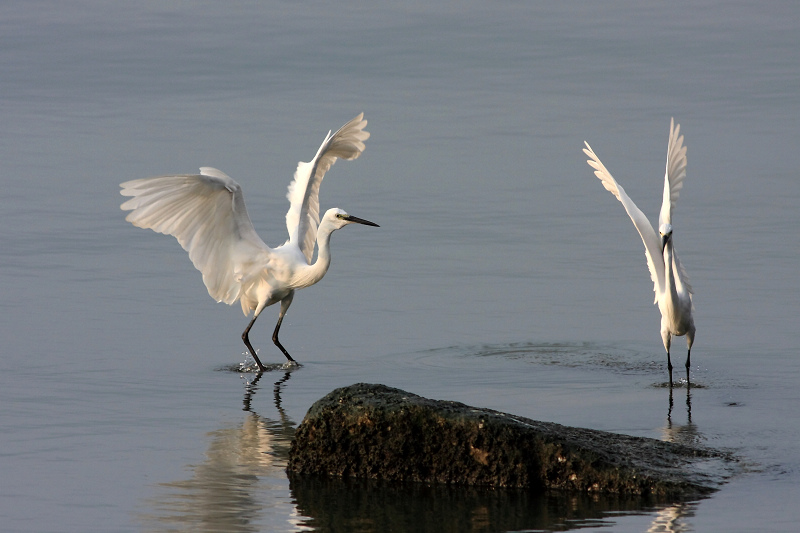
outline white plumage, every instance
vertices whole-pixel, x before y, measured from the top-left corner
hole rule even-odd
[[[686,175],[686,148],[683,144],[683,136],[679,135],[681,127],[672,120],[670,130],[662,203],[659,219],[659,237],[643,213],[628,196],[599,159],[587,142],[583,151],[590,159],[586,162],[592,167],[605,188],[613,194],[623,205],[639,233],[645,246],[646,259],[654,286],[655,300],[661,313],[661,337],[668,356],[668,366],[671,385],[672,381],[672,366],[670,358],[671,337],[685,335],[688,347],[686,363],[688,381],[691,349],[695,333],[695,328],[692,314],[693,306],[692,299],[693,289],[674,249],[673,240],[672,214]]]
[[[328,210],[320,223],[319,210],[319,188],[325,174],[338,158],[352,160],[359,157],[370,134],[364,130],[367,122],[361,113],[333,134],[329,132],[312,161],[299,163],[287,195],[291,205],[285,219],[290,238],[281,246],[271,249],[258,236],[248,215],[240,185],[224,173],[212,167],[201,167],[199,175],[175,175],[132,180],[121,184],[121,195],[132,197],[121,205],[121,209],[131,211],[125,219],[135,226],[174,236],[187,252],[194,265],[201,273],[209,293],[216,301],[231,304],[239,300],[245,315],[253,311],[254,317],[241,337],[260,369],[265,370],[249,341],[249,330],[265,306],[281,301],[281,309],[272,340],[290,361],[295,362],[278,340],[280,325],[296,290],[316,283],[324,276],[330,264],[329,240],[332,232],[351,223],[378,226],[373,223],[350,215],[338,208]],[[317,260],[311,264],[316,243],[318,249]]]

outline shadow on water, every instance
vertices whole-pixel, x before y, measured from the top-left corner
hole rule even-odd
[[[665,504],[634,496],[578,494],[557,492],[535,493],[528,491],[418,484],[397,484],[366,480],[328,479],[290,475],[290,486],[300,514],[311,517],[302,524],[320,533],[343,531],[360,533],[395,532],[437,532],[565,531],[593,526],[609,526],[616,516],[656,512],[654,525],[666,523],[679,524],[682,517],[694,512],[695,503]],[[682,531],[678,529],[656,528],[651,531]]]

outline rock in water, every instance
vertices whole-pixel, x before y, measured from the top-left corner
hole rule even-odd
[[[730,457],[723,453],[655,440],[536,421],[488,409],[472,407],[457,402],[433,400],[383,385],[355,384],[331,392],[312,406],[295,434],[287,467],[290,473],[410,481],[543,489],[563,489],[587,492],[602,492],[683,499],[713,492],[731,474]]]

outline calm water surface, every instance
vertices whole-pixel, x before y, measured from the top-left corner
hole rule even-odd
[[[107,3],[0,2],[0,168],[4,186],[0,201],[0,336],[0,521],[8,532],[131,531],[494,531],[589,529],[621,531],[795,531],[800,515],[800,435],[797,342],[799,187],[795,154],[800,132],[800,8],[793,2],[682,2],[645,8],[618,2],[409,4],[364,9],[361,3]],[[741,459],[737,474],[710,499],[679,504],[600,498],[287,478],[284,467],[293,431],[311,404],[334,388],[358,382],[376,382],[537,419],[731,450]],[[333,166],[321,190],[322,209],[337,206],[382,226],[349,228],[333,236],[333,265],[322,284],[297,294],[280,337],[304,367],[287,373],[269,338],[278,309],[268,309],[250,335],[263,360],[277,365],[262,377],[236,371],[244,356],[239,336],[247,321],[236,308],[214,303],[176,240],[129,226],[119,208],[118,182],[141,177],[217,166],[242,184],[255,227],[270,246],[284,242],[285,189],[299,160],[311,158],[324,134],[364,110],[372,135],[362,158]],[[675,216],[675,242],[695,289],[697,336],[692,356],[694,387],[665,388],[666,368],[641,242],[620,204],[595,179],[580,149],[586,139],[645,214],[658,217],[669,121],[674,115],[688,145],[688,174]],[[683,361],[683,339],[677,339],[675,358]]]

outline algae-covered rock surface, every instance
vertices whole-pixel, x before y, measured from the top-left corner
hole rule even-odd
[[[650,439],[538,421],[456,402],[429,399],[398,389],[380,385],[362,383],[334,390],[312,406],[297,431],[291,447],[287,469],[294,475],[314,474],[330,476],[536,489],[562,489],[586,492],[600,492],[683,499],[708,494],[717,488],[732,472],[730,456],[721,452]]]

